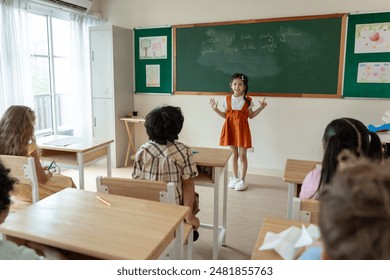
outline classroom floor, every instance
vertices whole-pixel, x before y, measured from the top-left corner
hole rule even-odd
[[[250,258],[255,245],[262,222],[265,216],[271,216],[285,218],[287,209],[287,184],[283,182],[282,178],[276,177],[262,176],[247,174],[247,179],[249,187],[246,191],[240,192],[234,190],[228,189],[227,220],[227,246],[221,248],[219,255],[219,259],[224,260],[246,260]],[[193,246],[193,260],[205,260],[212,259],[212,231],[207,229],[199,229],[200,236]],[[197,186],[196,189],[200,196],[200,206],[201,210],[197,216],[200,218],[201,222],[211,224],[213,215],[213,189],[208,187]],[[85,168],[85,189],[89,191],[96,191],[95,177],[99,175],[106,176],[105,166],[94,165]],[[131,178],[131,167],[126,168],[113,168],[111,176]],[[70,169],[62,171],[62,174],[71,176],[77,185],[78,179],[78,171]],[[222,192],[219,197],[222,199]]]

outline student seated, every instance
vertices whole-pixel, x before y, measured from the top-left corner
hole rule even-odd
[[[319,223],[324,250],[322,255],[323,259],[342,260],[340,259],[359,260],[390,260],[390,249],[389,245],[390,237],[390,161],[385,161],[384,165],[376,161],[365,159],[359,159],[349,164],[350,166],[340,171],[335,175],[330,184],[325,184],[322,189],[319,195],[320,204]]]
[[[19,246],[11,241],[5,240],[0,240],[0,260],[29,260],[52,259],[66,259],[65,255],[53,248],[31,242],[26,242],[29,247],[23,246]],[[4,222],[4,221],[8,215],[11,201],[10,198],[10,192],[12,191],[15,180],[8,176],[10,170],[6,169],[0,162],[0,224]]]
[[[26,156],[30,156],[34,158],[39,185],[39,198],[42,199],[65,188],[70,187],[75,188],[75,185],[70,177],[57,174],[53,174],[46,168],[42,167],[40,162],[39,149],[36,144],[36,140],[34,134],[34,128],[36,117],[34,112],[30,107],[19,105],[15,105],[8,108],[3,115],[0,121],[0,155]],[[32,200],[31,188],[21,184],[16,184],[11,195],[20,200],[31,202]]]
[[[191,208],[191,212],[186,218],[186,222],[192,225],[194,229],[194,240],[196,240],[198,235],[197,230],[200,224],[199,219],[195,216],[199,211],[199,204],[198,195],[195,191],[195,187],[193,179],[198,176],[198,173],[192,150],[186,145],[178,141],[178,136],[183,127],[184,119],[180,107],[164,106],[152,110],[146,117],[145,126],[149,141],[142,145],[135,155],[134,165],[132,175],[133,179],[140,179],[169,182],[173,182],[177,184],[176,195],[176,203],[187,206]]]
[[[329,123],[325,129],[322,140],[324,151],[321,169],[318,167],[310,172],[305,178],[303,182],[299,196],[302,199],[315,199],[322,185],[329,183],[336,172],[338,168],[339,163],[337,158],[342,150],[347,150],[351,152],[357,157],[364,156],[373,160],[380,161],[383,159],[383,153],[380,138],[376,133],[370,132],[364,124],[356,119],[348,118],[339,118],[341,119],[336,119]]]

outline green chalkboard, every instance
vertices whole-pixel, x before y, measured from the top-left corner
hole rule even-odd
[[[172,84],[172,27],[159,27],[155,28],[146,28],[134,29],[134,57],[135,93],[148,93],[171,94],[173,93]]]
[[[230,91],[229,84],[231,74],[238,72],[246,74],[249,78],[249,90],[250,94],[284,96],[312,96],[339,97],[341,93],[341,76],[343,57],[343,43],[342,39],[345,25],[345,14],[329,15],[246,21],[219,23],[174,26],[174,67],[174,92],[189,94],[222,94]]]
[[[347,42],[346,53],[344,82],[343,97],[370,98],[390,98],[390,13],[372,13],[370,14],[361,14],[349,15],[348,20]]]

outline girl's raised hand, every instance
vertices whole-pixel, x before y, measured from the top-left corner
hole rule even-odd
[[[210,98],[209,103],[214,111],[215,109],[216,111],[218,104],[217,100],[216,102],[214,98]]]
[[[265,108],[267,106],[267,102],[264,100],[266,100],[266,96],[261,102],[259,99],[259,103],[261,108]]]

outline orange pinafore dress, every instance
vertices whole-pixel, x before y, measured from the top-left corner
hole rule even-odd
[[[227,107],[225,121],[221,134],[220,141],[220,146],[231,146],[247,148],[252,148],[251,133],[248,121],[249,115],[248,106],[249,108],[248,102],[245,102],[241,110],[232,110],[232,97],[230,94],[226,99]],[[251,97],[246,98],[251,102]]]

